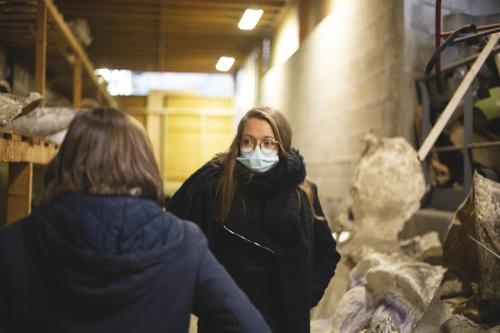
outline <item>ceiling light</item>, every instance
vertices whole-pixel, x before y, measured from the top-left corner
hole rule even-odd
[[[224,56],[220,57],[215,67],[218,71],[223,71],[223,72],[227,71],[231,68],[235,61],[235,58],[233,57],[229,57]]]
[[[349,231],[342,231],[338,234],[337,232],[333,232],[332,235],[335,240],[340,244],[344,243],[345,242],[350,238],[351,234]]]
[[[246,9],[238,25],[239,29],[246,30],[252,30],[257,24],[259,20],[263,14],[263,10],[261,9]]]

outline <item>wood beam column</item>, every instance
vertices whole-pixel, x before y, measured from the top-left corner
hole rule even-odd
[[[300,43],[302,43],[309,33],[310,27],[309,28],[310,14],[310,6],[311,4],[309,0],[298,0],[297,9],[298,9],[299,23],[299,39]]]
[[[9,163],[9,174],[7,200],[7,211],[6,222],[11,223],[29,215],[31,211],[32,193],[33,163],[29,162],[21,162],[17,163]]]
[[[80,107],[82,95],[82,63],[80,58],[76,56],[73,66],[74,71],[73,78],[73,109],[77,111]]]
[[[46,73],[46,59],[47,37],[47,22],[48,18],[47,11],[47,7],[43,0],[39,0],[38,4],[37,19],[37,36],[36,43],[35,66],[35,88],[41,95],[45,95]]]

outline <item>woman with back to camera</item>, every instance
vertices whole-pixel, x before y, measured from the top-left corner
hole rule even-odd
[[[301,154],[291,146],[291,130],[287,121],[281,113],[266,107],[251,109],[240,121],[236,135],[227,153],[220,154],[193,174],[174,195],[167,208],[179,216],[193,221],[199,225],[207,236],[211,250],[263,315],[275,333],[309,333],[309,311],[320,299],[334,274],[336,265],[340,257],[335,249],[336,245],[322,211],[317,194],[316,186],[306,178],[305,166]],[[210,322],[200,318],[198,324],[199,332],[214,332]]]
[[[217,332],[271,332],[262,317],[208,249],[206,239],[196,225],[179,219],[162,209],[163,195],[162,182],[150,143],[145,134],[127,115],[111,108],[78,112],[70,126],[60,150],[48,166],[45,181],[48,201],[26,218],[0,230],[0,332],[133,332],[188,332],[190,312],[210,321]]]

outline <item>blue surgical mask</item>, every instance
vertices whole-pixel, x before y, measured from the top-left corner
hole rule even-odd
[[[249,169],[257,173],[263,173],[269,170],[278,163],[279,159],[277,153],[269,154],[264,154],[258,146],[251,151],[246,153],[242,152],[239,157],[236,157],[237,162],[238,161]]]

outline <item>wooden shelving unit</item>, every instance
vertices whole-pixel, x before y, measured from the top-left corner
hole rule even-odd
[[[31,210],[33,171],[33,164],[46,164],[54,157],[58,149],[57,145],[41,137],[19,132],[5,128],[0,128],[0,162],[9,164],[9,174],[6,204],[6,222],[11,223],[29,214]]]
[[[55,24],[56,30],[59,32],[67,46],[69,46],[72,54],[65,54],[65,58],[73,68],[73,108],[77,109],[80,105],[82,93],[82,75],[83,69],[87,73],[108,105],[117,109],[119,103],[110,95],[106,88],[98,79],[94,72],[94,67],[84,50],[76,39],[52,0],[39,0],[38,4],[37,17],[36,59],[35,78],[37,91],[44,95],[45,89],[45,74],[46,62],[47,40],[47,24],[49,17]]]
[[[32,42],[34,47],[34,58],[35,90],[45,96],[46,90],[47,47],[48,43],[47,37],[49,30],[48,23],[51,22],[52,26],[61,37],[55,40],[59,43],[57,48],[72,67],[73,81],[67,83],[73,86],[73,109],[79,108],[82,96],[82,74],[88,74],[98,93],[105,103],[111,107],[118,108],[118,103],[108,92],[106,88],[98,79],[94,72],[94,67],[84,50],[74,36],[52,0],[38,0],[38,2],[26,2],[27,10],[23,12],[23,19],[36,23],[36,35]],[[58,146],[36,135],[21,133],[5,128],[0,128],[0,163],[8,163],[8,172],[7,197],[0,200],[6,200],[6,222],[11,223],[29,214],[31,210],[33,179],[33,166],[47,164],[57,152]],[[14,34],[9,40],[17,46],[16,27],[8,31]],[[13,17],[7,17],[7,24],[11,24]],[[0,37],[0,43],[4,40]]]
[[[0,162],[5,162],[9,163],[18,162],[29,162],[37,164],[46,164],[51,160],[57,151],[58,145],[39,136],[25,133],[21,133],[8,128],[0,128]]]

